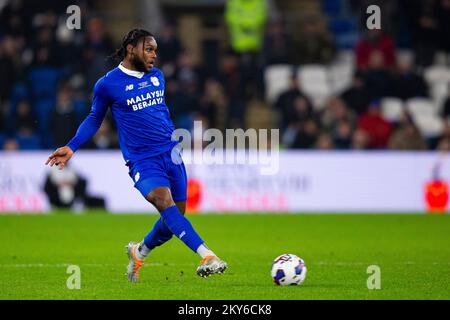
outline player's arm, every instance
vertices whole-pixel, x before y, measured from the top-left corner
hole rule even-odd
[[[49,156],[45,164],[50,166],[57,165],[61,171],[62,170],[75,152],[97,132],[105,116],[110,104],[106,90],[101,79],[97,83],[94,88],[94,97],[92,107],[90,113],[82,123],[78,129],[75,136],[72,139],[67,145],[56,150]]]

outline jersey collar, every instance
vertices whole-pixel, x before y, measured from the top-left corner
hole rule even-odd
[[[140,79],[141,78],[144,76],[144,72],[141,72],[128,69],[123,66],[121,61],[121,63],[118,66],[119,69],[126,74],[130,76],[132,76]]]

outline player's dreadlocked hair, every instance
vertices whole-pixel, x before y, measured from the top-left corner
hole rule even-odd
[[[129,31],[125,37],[123,39],[121,45],[115,52],[111,57],[119,61],[123,60],[125,57],[127,52],[126,48],[128,44],[131,44],[135,47],[141,38],[150,37],[154,37],[154,35],[147,31],[142,29],[132,29],[134,30]]]

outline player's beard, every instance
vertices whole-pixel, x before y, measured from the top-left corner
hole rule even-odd
[[[149,71],[146,67],[144,61],[137,56],[135,54],[132,58],[131,62],[134,66],[137,71],[143,72],[147,72]]]

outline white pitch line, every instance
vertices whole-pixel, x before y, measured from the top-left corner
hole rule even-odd
[[[81,267],[119,267],[126,266],[126,261],[122,264],[90,264],[62,263],[50,264],[42,263],[20,264],[0,264],[0,268],[65,268],[71,265],[77,265]],[[358,266],[381,265],[415,265],[419,264],[423,266],[424,262],[415,262],[411,261],[392,263],[366,262],[334,262],[318,261],[309,264],[309,266]],[[194,263],[186,263],[182,264],[174,263],[165,263],[149,262],[144,265],[144,267],[162,267],[166,266],[171,267],[191,267],[195,265]],[[432,265],[450,265],[450,262],[429,262],[425,264]]]
[[[0,268],[63,268],[67,267],[71,265],[77,265],[81,267],[119,267],[126,266],[126,263],[122,264],[81,264],[71,263],[73,264],[65,263],[50,264],[40,263],[34,263],[30,264],[0,264]],[[179,264],[169,263],[171,264],[163,263],[146,263],[143,267],[158,267],[171,266],[169,267],[178,266],[192,266],[195,264]]]
[[[359,266],[380,265],[414,265],[418,264],[422,265],[425,263],[425,264],[438,265],[450,265],[450,262],[428,262],[428,263],[422,261],[420,262],[407,261],[405,262],[387,263],[371,262],[331,262],[319,261],[317,262],[311,263],[311,265],[336,266]]]

